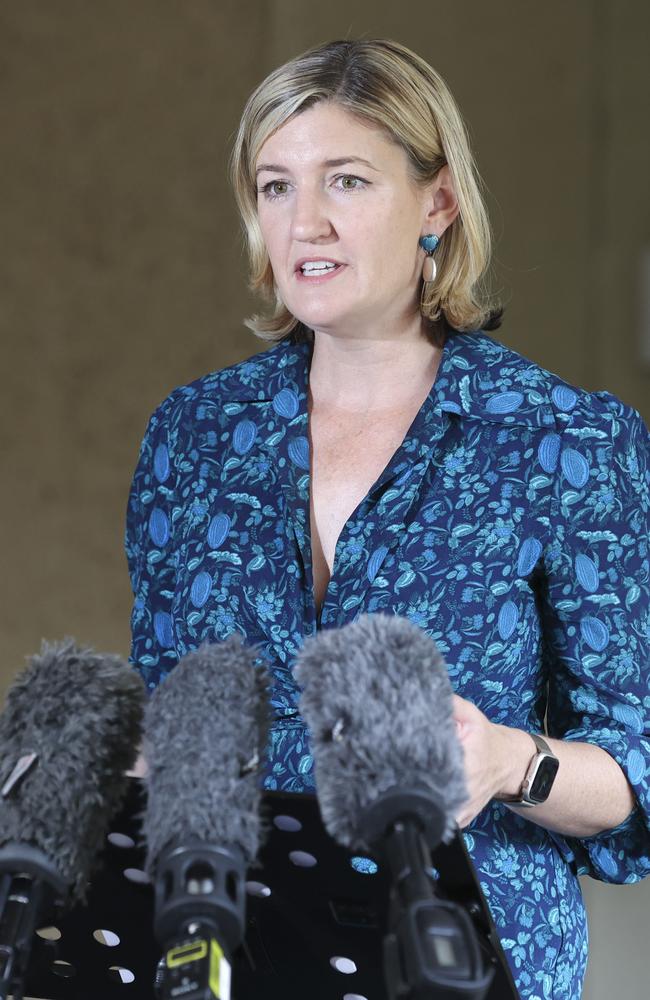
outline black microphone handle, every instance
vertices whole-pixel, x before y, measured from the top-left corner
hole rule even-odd
[[[431,860],[431,837],[426,835],[422,818],[412,811],[399,814],[399,800],[392,817],[382,836],[375,839],[371,846],[387,867],[390,878],[390,892],[387,919],[387,932],[384,938],[384,971],[389,1000],[485,1000],[496,971],[484,961],[475,927],[464,907],[448,899],[440,898],[436,890],[436,877]],[[386,811],[388,804],[385,800],[381,811]]]
[[[22,1000],[24,979],[32,949],[34,932],[66,896],[68,887],[45,854],[38,849],[26,844],[8,844],[0,850],[0,1000],[5,1000],[10,993],[16,1000]]]
[[[164,952],[157,973],[158,992],[161,1000],[170,1000],[182,990],[184,1000],[199,1000],[216,994],[224,1000],[230,1000],[231,956],[243,939],[245,927],[245,891],[246,863],[243,851],[237,845],[217,846],[189,837],[185,840],[179,839],[159,856],[155,865],[155,904],[154,927],[156,937]]]
[[[194,922],[208,921],[219,929],[220,942],[225,952],[231,954],[243,939],[245,924],[245,891],[246,865],[243,853],[237,846],[215,846],[189,837],[186,842],[177,842],[161,855],[156,862],[155,893],[155,935],[161,946],[166,947],[186,931],[188,925]]]

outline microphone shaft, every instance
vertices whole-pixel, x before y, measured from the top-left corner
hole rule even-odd
[[[435,894],[430,870],[431,866],[430,854],[424,837],[417,823],[407,818],[393,823],[382,846],[392,877],[393,888],[399,895],[402,904],[407,906],[416,900],[431,899]]]

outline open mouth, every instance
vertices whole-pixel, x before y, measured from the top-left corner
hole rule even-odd
[[[296,273],[299,277],[311,279],[325,278],[342,269],[344,265],[333,262],[325,261],[314,261],[312,262],[306,262],[297,269]]]

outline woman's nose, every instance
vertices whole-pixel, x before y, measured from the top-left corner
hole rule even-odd
[[[325,199],[313,191],[303,191],[298,194],[294,200],[292,221],[291,222],[292,238],[298,241],[312,241],[321,237],[330,235],[333,227],[326,211]]]

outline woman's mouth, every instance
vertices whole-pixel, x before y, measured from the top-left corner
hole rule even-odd
[[[330,279],[343,269],[345,265],[337,262],[324,260],[315,260],[302,262],[296,269],[295,273],[297,280],[313,284],[322,282]]]

